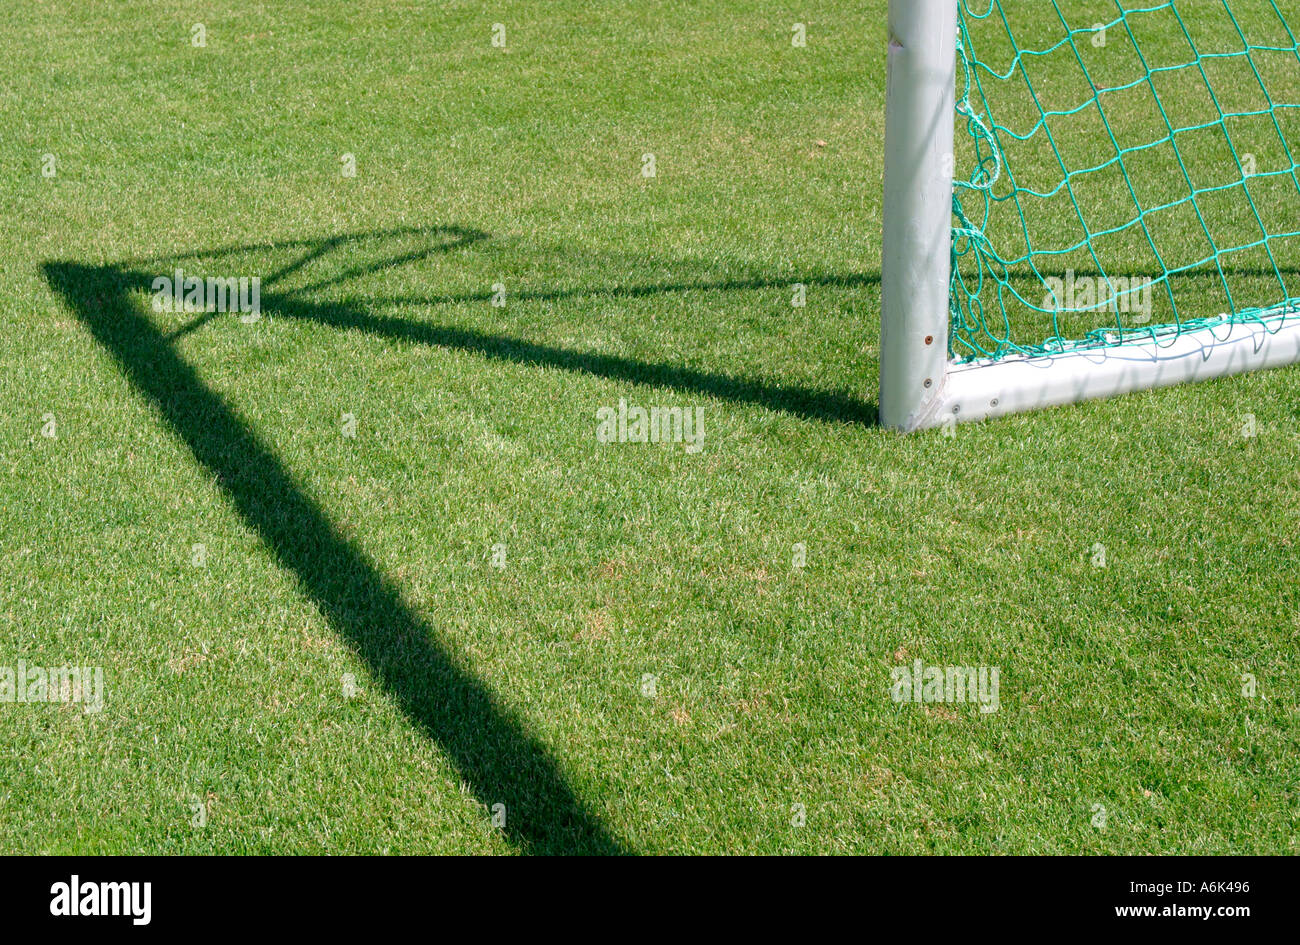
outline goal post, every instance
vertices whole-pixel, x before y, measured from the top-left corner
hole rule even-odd
[[[879,415],[883,425],[907,430],[922,426],[942,396],[947,367],[950,258],[951,251],[957,7],[954,0],[891,0],[889,7],[882,263],[882,306]]]
[[[1300,259],[1300,178],[1296,161],[1300,80],[1269,92],[1267,66],[1290,55],[1300,78],[1300,48],[1281,13],[1244,25],[1228,10],[1241,39],[1207,51],[1187,29],[1168,44],[1184,56],[1166,71],[1174,77],[1204,83],[1217,113],[1182,123],[1169,96],[1164,67],[1150,65],[1149,34],[1166,24],[1153,16],[1167,10],[1179,25],[1205,7],[1172,2],[1119,12],[1106,24],[1069,25],[1057,2],[1030,5],[1060,34],[1031,47],[1011,36],[1012,55],[990,67],[979,60],[973,28],[985,29],[995,8],[1008,34],[1014,21],[996,0],[890,0],[883,221],[879,418],[882,425],[905,432],[1300,362],[1300,271],[1279,259]],[[1172,305],[1172,317],[1146,325],[1123,314],[1139,280],[1117,276],[1134,256],[1106,256],[1108,241],[1126,236],[1153,261],[1142,288]],[[1067,155],[1063,127],[1091,108],[1097,112],[1098,137],[1109,151],[1100,158]],[[995,113],[997,85],[1016,81],[1028,86],[1037,119],[1016,127]],[[1054,187],[1031,183],[1012,152],[1027,140],[1060,163]],[[1267,106],[1231,103],[1232,93],[1213,88],[1218,71],[1236,65],[1257,82]],[[1040,64],[1060,63],[1083,91],[1063,104],[1050,104],[1040,90]],[[1272,166],[1258,171],[1243,164],[1238,120],[1262,122],[1254,136],[1272,141]],[[1086,300],[1065,304],[1058,267],[1079,257],[1094,271]],[[1180,187],[1173,197],[1159,196],[1138,176],[1142,160],[1162,148],[1185,177],[1155,174],[1160,187]],[[1152,97],[1166,123],[1158,134],[1123,128],[1120,119],[1141,110],[1122,94]],[[1243,299],[1232,282],[1247,257],[1268,281],[1264,299]],[[1087,175],[1125,216],[1104,223],[1083,193]],[[1079,232],[1054,244],[1037,242],[1034,213]],[[1240,212],[1222,213],[1251,232],[1228,234],[1211,212],[1228,195],[1240,200]],[[973,137],[973,169],[954,156],[955,130],[962,123]],[[1199,311],[1222,297],[1182,283],[1200,276],[1234,307]],[[1212,181],[1187,156],[1215,149]],[[1104,30],[1113,31],[1112,50],[1091,49]],[[1007,213],[1013,226],[995,233],[998,213]],[[1178,232],[1177,259],[1163,230]],[[1024,246],[1007,250],[1005,236],[1023,237]],[[1202,132],[1221,135],[1208,145],[1192,139]],[[1101,327],[1076,320],[1100,312]],[[1185,211],[1191,223],[1163,219]],[[962,207],[963,194],[975,201],[976,211]],[[1279,39],[1247,38],[1259,30]]]

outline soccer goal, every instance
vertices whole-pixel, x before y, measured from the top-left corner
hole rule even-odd
[[[1300,53],[1295,30],[1273,0],[1035,0],[890,0],[879,418],[886,427],[913,430],[1300,362]]]

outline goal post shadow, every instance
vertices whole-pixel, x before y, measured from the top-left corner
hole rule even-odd
[[[177,350],[177,342],[220,315],[201,311],[188,323],[164,332],[138,302],[153,291],[154,266],[288,248],[302,250],[300,258],[274,271],[272,285],[303,269],[335,247],[353,239],[417,234],[419,227],[316,239],[242,245],[99,265],[52,259],[42,267],[47,284],[117,364],[135,392],[149,402],[248,525],[290,573],[417,728],[441,748],[484,805],[507,804],[506,837],[517,849],[533,853],[633,853],[627,842],[610,831],[571,787],[558,762],[512,710],[435,638],[432,628],[404,603],[400,591],[302,489],[272,447],[247,426]],[[262,293],[263,314],[363,332],[398,343],[419,343],[468,351],[487,359],[556,368],[617,381],[663,387],[782,412],[810,421],[876,426],[876,405],[846,394],[548,345],[468,328],[444,326],[374,311],[366,302],[322,302],[297,289]],[[654,294],[699,291],[751,291],[788,286],[792,279],[752,277],[525,291],[515,298],[552,301],[585,296],[643,297]],[[432,306],[484,301],[491,296],[475,294],[372,299],[374,305]],[[878,285],[878,274],[820,274],[793,277],[795,281],[841,288]],[[308,286],[313,289],[427,255],[413,250]],[[458,247],[485,237],[480,231],[453,227],[431,227],[448,238],[433,251]]]
[[[399,590],[298,484],[271,447],[243,423],[221,395],[208,386],[150,319],[140,312],[132,293],[150,291],[150,277],[140,271],[55,261],[43,266],[48,283],[116,362],[136,392],[145,398],[209,473],[243,520],[260,538],[399,705],[404,715],[442,750],[485,807],[506,804],[505,837],[524,853],[631,853],[625,841],[608,829],[571,787],[559,763],[519,717],[437,639],[433,629],[405,603]]]

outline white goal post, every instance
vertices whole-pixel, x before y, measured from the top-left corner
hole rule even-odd
[[[1040,356],[1014,355],[997,360],[957,362],[949,354],[949,304],[953,217],[953,174],[958,16],[958,0],[890,0],[885,155],[879,417],[883,426],[905,431],[967,421],[1300,362],[1300,321],[1293,316],[1279,325],[1237,323],[1180,332],[1174,339],[1147,340]]]

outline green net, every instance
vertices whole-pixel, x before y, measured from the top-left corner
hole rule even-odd
[[[1293,28],[1272,0],[1191,0],[1158,3],[959,0],[958,103],[959,129],[955,168],[950,353],[961,361],[1040,355],[1140,341],[1164,342],[1186,331],[1253,321],[1271,330],[1300,315],[1300,51]]]

